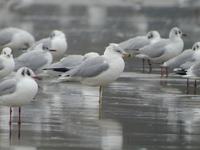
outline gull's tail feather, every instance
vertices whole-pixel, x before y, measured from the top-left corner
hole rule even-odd
[[[187,75],[187,71],[185,69],[181,68],[175,68],[174,71],[176,74],[183,75]]]
[[[42,70],[50,70],[58,72],[64,72],[62,73],[69,71],[71,69],[67,68],[45,68]]]

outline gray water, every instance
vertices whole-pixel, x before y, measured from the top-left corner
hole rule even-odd
[[[11,127],[9,125],[9,108],[0,106],[0,149],[3,150],[70,150],[200,150],[200,143],[199,145],[200,128],[199,124],[200,118],[200,107],[199,96],[193,94],[193,86],[191,82],[189,95],[185,94],[186,92],[185,79],[172,75],[168,79],[160,78],[158,66],[154,69],[153,74],[141,73],[140,61],[136,59],[126,59],[126,65],[125,72],[120,79],[104,88],[103,93],[103,104],[101,109],[99,109],[98,96],[98,87],[89,87],[76,83],[56,83],[54,79],[45,79],[40,82],[40,91],[35,100],[29,105],[22,107],[22,123],[20,127],[17,123],[18,109],[14,109],[13,123]],[[37,39],[47,36],[51,30],[56,29],[63,30],[67,35],[69,47],[67,54],[83,54],[90,51],[96,51],[102,53],[109,42],[119,42],[131,37],[144,34],[151,29],[156,29],[160,31],[162,36],[167,37],[171,27],[178,26],[189,36],[184,39],[186,48],[191,47],[192,43],[200,39],[199,16],[198,7],[193,0],[190,5],[194,7],[181,6],[175,3],[173,6],[155,7],[153,1],[151,6],[146,5],[139,2],[118,0],[110,2],[102,1],[70,1],[60,0],[56,1],[52,0],[41,1],[37,0],[32,3],[24,5],[15,1],[8,5],[4,0],[0,0],[0,11],[0,27],[15,26],[20,27],[32,32]]]

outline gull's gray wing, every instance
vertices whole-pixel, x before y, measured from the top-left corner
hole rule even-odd
[[[16,90],[17,81],[14,79],[7,79],[9,80],[5,80],[0,83],[0,96],[1,96],[14,93]]]
[[[42,39],[34,43],[28,50],[37,50],[37,46],[41,44],[45,44],[48,45],[49,48],[51,44],[51,42],[50,38],[45,38],[43,39]]]
[[[45,57],[45,52],[41,50],[36,50],[32,51],[29,51],[21,55],[15,59],[15,70],[17,70],[22,67],[27,67],[33,70],[34,71],[35,71],[39,68],[40,68],[45,65],[48,61]]]
[[[125,50],[137,50],[149,44],[150,44],[150,42],[147,38],[146,36],[137,36],[139,37],[132,38],[128,40],[124,41],[120,43],[119,44],[120,47]]]
[[[194,53],[194,51],[190,49],[183,51],[181,54],[165,62],[163,65],[164,66],[168,67],[172,69],[179,67],[183,64],[187,62],[192,60],[192,57]]]
[[[164,39],[160,40],[160,41],[153,44],[152,44],[145,46],[138,51],[142,54],[144,54],[150,57],[150,58],[154,58],[159,57],[164,54],[165,51],[167,46],[171,43],[170,42],[168,39]]]
[[[13,36],[17,31],[10,29],[3,29],[5,30],[1,30],[0,33],[0,45],[3,46],[11,42],[13,37]]]
[[[94,77],[100,74],[105,71],[109,68],[109,65],[107,61],[104,57],[100,56],[94,58],[90,58],[86,60],[77,67],[73,69],[66,73],[70,76],[87,78],[88,77]]]

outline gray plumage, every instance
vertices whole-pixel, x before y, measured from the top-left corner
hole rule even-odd
[[[85,78],[90,77],[94,77],[100,74],[105,71],[109,68],[109,64],[108,63],[105,59],[105,58],[101,56],[97,56],[99,57],[91,58],[86,60],[77,67],[76,67],[73,69],[69,71],[64,75],[68,76],[66,75],[73,77],[80,77]]]
[[[11,42],[12,40],[13,35],[17,32],[17,30],[11,29],[10,30],[6,29],[7,30],[1,30],[0,33],[0,45],[3,46]]]
[[[84,56],[80,55],[70,55],[68,56],[67,56],[63,58],[58,62],[54,63],[47,67],[49,68],[46,69],[55,68],[69,68],[69,69],[81,64],[84,58]]]
[[[0,59],[0,71],[6,67],[4,65],[2,59]]]
[[[150,44],[150,40],[146,37],[148,36],[137,36],[139,37],[132,38],[127,40],[120,43],[119,44],[120,47],[125,50],[137,50],[145,46],[146,45]]]
[[[162,40],[156,43],[149,45],[148,45],[144,47],[139,50],[141,54],[144,54],[150,57],[150,58],[154,58],[162,56],[165,52],[166,48],[170,42],[168,39],[162,39]]]
[[[15,92],[16,90],[16,85],[17,83],[15,79],[7,79],[9,80],[5,80],[0,83],[0,96],[11,94]]]
[[[47,45],[50,49],[51,45],[51,39],[49,38],[45,38],[43,39],[42,39],[34,43],[28,50],[36,50],[38,45],[43,44],[46,46]]]
[[[15,59],[15,70],[17,70],[22,67],[27,67],[33,70],[34,71],[35,71],[39,68],[45,65],[48,61],[45,56],[45,53],[47,52],[40,50],[33,50],[35,51],[30,51],[21,55]]]
[[[190,49],[184,51],[182,51],[184,52],[179,55],[167,61],[163,64],[163,66],[168,67],[171,69],[173,69],[179,67],[186,69],[185,66],[187,62],[187,64],[191,61],[193,61],[193,58],[192,57],[194,53],[194,50]]]

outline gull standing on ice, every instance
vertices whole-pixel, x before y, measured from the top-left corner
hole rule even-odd
[[[154,30],[149,32],[146,35],[142,36],[138,36],[130,39],[123,42],[119,43],[119,46],[126,51],[127,51],[134,54],[138,54],[138,50],[143,47],[147,45],[152,44],[157,42],[161,39],[160,36],[159,32]],[[142,59],[143,73],[145,69],[144,67],[145,67],[144,65],[146,57],[145,55],[140,54],[135,56],[141,59]]]
[[[120,48],[118,44],[111,43],[106,49],[103,55],[88,59],[84,61],[78,66],[65,73],[60,77],[63,78],[68,78],[75,77],[79,78],[81,83],[84,84],[92,86],[100,86],[99,93],[99,97],[100,107],[102,103],[102,87],[116,80],[120,76],[124,69],[125,65],[125,63],[122,57],[127,57],[131,55],[127,53],[121,48]]]
[[[19,69],[14,77],[5,80],[0,83],[0,105],[7,106],[11,107],[10,108],[10,121],[9,123],[11,124],[12,111],[12,107],[19,107],[19,117],[18,122],[20,125],[21,121],[21,106],[30,103],[36,95],[38,91],[38,86],[37,82],[32,78],[36,78],[35,74],[34,73],[31,69],[24,67],[23,67]]]
[[[182,39],[182,36],[185,36],[179,28],[175,27],[171,29],[169,35],[169,39],[163,39],[153,44],[149,45],[146,46],[140,49],[139,50],[140,53],[145,55],[154,63],[162,63],[178,55],[183,51],[184,43]],[[163,69],[161,66],[161,76],[163,76]],[[166,69],[166,77],[167,75],[167,67]]]

